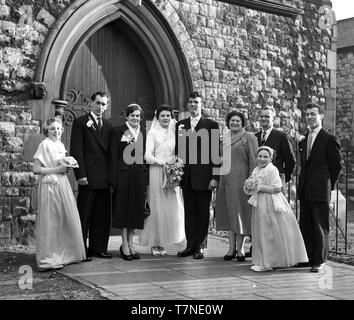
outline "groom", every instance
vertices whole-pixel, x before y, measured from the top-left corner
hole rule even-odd
[[[198,92],[193,91],[189,96],[188,107],[191,117],[177,122],[176,127],[176,150],[175,154],[182,159],[185,165],[184,170],[184,174],[180,183],[183,192],[185,216],[185,228],[187,243],[187,247],[176,255],[180,257],[192,256],[196,259],[202,259],[204,256],[203,248],[205,248],[209,224],[209,211],[211,196],[211,191],[217,187],[219,177],[212,171],[219,166],[213,163],[214,157],[211,156],[211,150],[219,150],[219,130],[217,122],[209,119],[202,116],[202,99]]]

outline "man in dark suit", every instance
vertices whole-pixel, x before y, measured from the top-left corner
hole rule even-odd
[[[75,169],[75,175],[79,185],[79,189],[77,202],[82,228],[84,242],[88,257],[95,256],[103,258],[110,258],[113,256],[107,253],[107,249],[111,224],[110,192],[108,182],[108,153],[111,129],[112,127],[110,122],[102,117],[108,106],[108,94],[104,92],[95,92],[91,98],[92,101],[90,105],[91,109],[89,113],[74,120],[72,128],[70,151],[71,155],[78,161],[79,168]],[[87,250],[87,234],[89,238],[89,247]]]
[[[202,116],[202,99],[198,92],[192,92],[189,97],[188,106],[190,117],[177,122],[176,127],[176,155],[182,159],[185,163],[184,172],[180,185],[183,192],[185,216],[185,228],[187,243],[186,249],[178,253],[178,257],[184,257],[192,255],[196,259],[201,259],[205,256],[203,250],[206,246],[206,241],[208,233],[211,195],[213,189],[217,188],[219,178],[217,174],[218,165],[219,147],[219,130],[217,122]],[[211,155],[217,152],[217,155]]]
[[[259,119],[262,130],[256,133],[257,140],[259,146],[268,146],[275,150],[275,158],[273,162],[279,171],[283,183],[283,187],[285,187],[285,184],[289,182],[295,166],[295,156],[290,142],[286,133],[280,131],[273,128],[273,122],[275,114],[274,108],[269,106],[265,106],[260,110],[259,115]]]
[[[318,272],[323,270],[327,259],[329,243],[329,205],[331,194],[331,190],[333,190],[338,179],[342,166],[342,155],[340,149],[340,143],[337,137],[322,128],[322,120],[324,116],[324,110],[318,105],[314,103],[309,103],[306,107],[306,112],[305,116],[309,131],[304,139],[299,143],[299,147],[301,159],[301,169],[297,192],[300,203],[300,227],[304,240],[312,272]]]
[[[262,130],[255,134],[257,138],[258,142],[258,146],[268,146],[275,150],[275,156],[273,160],[273,164],[277,167],[282,181],[283,187],[283,193],[286,189],[286,184],[291,180],[291,176],[295,166],[295,156],[290,142],[286,133],[282,132],[273,128],[273,123],[275,115],[275,109],[270,106],[265,106],[260,110],[259,115],[259,119]],[[244,255],[250,258],[252,250],[252,246],[249,252]]]

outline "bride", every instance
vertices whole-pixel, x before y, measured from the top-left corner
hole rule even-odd
[[[163,186],[164,174],[163,165],[174,157],[175,145],[175,126],[176,122],[172,117],[172,107],[164,104],[158,107],[151,128],[148,133],[146,143],[145,159],[149,167],[149,178],[148,201],[150,208],[150,215],[145,219],[144,228],[139,234],[139,241],[142,246],[150,246],[153,255],[163,255],[167,254],[165,247],[169,244],[179,243],[185,238],[184,225],[184,212],[180,188],[176,187],[172,190],[164,190]]]

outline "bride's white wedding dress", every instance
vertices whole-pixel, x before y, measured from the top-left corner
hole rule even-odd
[[[169,160],[174,156],[175,144],[175,120],[171,120],[169,127],[165,129],[155,120],[155,123],[147,134],[145,158],[149,165],[149,174],[148,201],[151,213],[145,220],[144,229],[139,232],[139,241],[141,245],[150,247],[159,246],[164,247],[170,244],[179,243],[184,240],[185,236],[184,225],[184,212],[181,189],[177,186],[174,190],[165,191],[163,188],[163,168],[162,164]]]

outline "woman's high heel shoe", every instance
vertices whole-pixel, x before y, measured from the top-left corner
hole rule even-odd
[[[227,255],[227,254],[222,258],[226,261],[229,261],[235,258],[237,253],[237,251],[235,251],[232,255]]]
[[[125,260],[129,261],[133,260],[132,254],[131,256],[130,254],[128,255],[124,254],[122,247],[121,245],[120,247],[120,251],[121,257]]]

